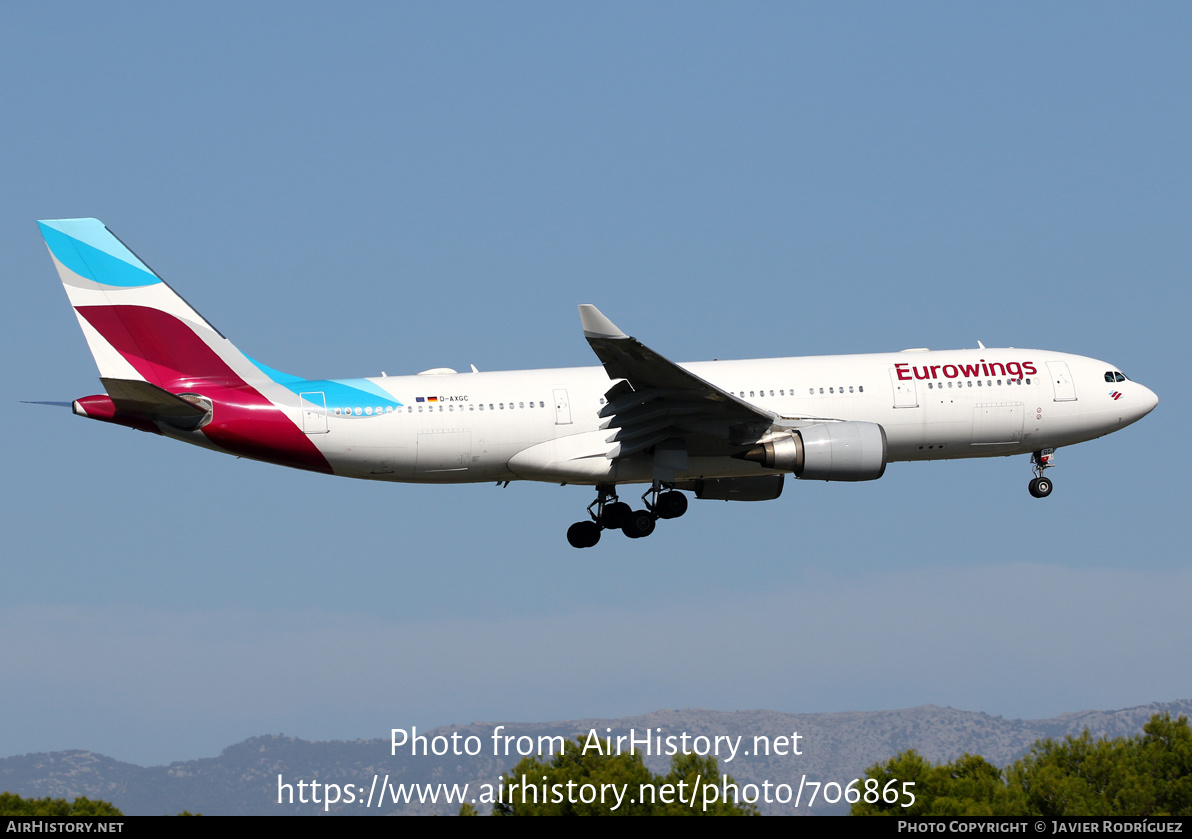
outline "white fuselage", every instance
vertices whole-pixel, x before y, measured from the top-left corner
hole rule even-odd
[[[685,363],[680,366],[745,401],[785,418],[862,421],[880,424],[885,431],[889,461],[1001,456],[1069,445],[1102,436],[1140,419],[1158,403],[1150,389],[1121,377],[1113,365],[1086,357],[1043,350],[979,349]],[[279,387],[266,395],[291,416],[328,460],[336,475],[403,482],[446,483],[523,479],[586,484],[650,481],[652,454],[611,459],[613,429],[601,428],[600,408],[612,383],[602,366],[481,373],[441,373],[373,378],[366,381],[392,397],[391,404],[338,404],[329,387],[325,413],[304,408],[293,394]],[[755,463],[723,456],[702,457],[695,453],[677,480],[776,474]],[[197,433],[176,433],[183,440],[206,443]]]

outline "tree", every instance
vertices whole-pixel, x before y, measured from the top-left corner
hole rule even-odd
[[[1139,737],[1092,740],[1087,730],[1079,737],[1069,737],[1058,743],[1049,739],[1034,743],[1029,753],[1006,770],[1006,778],[1011,789],[1022,794],[1027,813],[1046,817],[1067,816],[1135,816],[1192,815],[1192,730],[1185,716],[1173,721],[1168,713],[1153,715]]]
[[[1140,758],[1140,769],[1155,779],[1159,794],[1156,798],[1156,815],[1192,815],[1192,728],[1187,717],[1182,716],[1173,721],[1168,713],[1152,717],[1145,726]]]
[[[664,776],[654,774],[644,764],[639,753],[602,754],[595,748],[584,749],[584,743],[578,739],[565,742],[563,752],[546,759],[541,756],[525,758],[503,776],[502,782],[509,793],[493,806],[493,815],[758,815],[757,807],[749,803],[720,800],[726,784],[731,789],[734,782],[730,776],[721,777],[715,757],[693,755],[677,755],[672,758],[669,772]],[[716,799],[705,804],[703,792],[707,784],[717,789]],[[695,807],[689,805],[695,795]],[[712,799],[710,788],[706,797]]]
[[[1060,817],[1065,816],[1192,816],[1192,729],[1186,716],[1174,720],[1166,713],[1153,715],[1138,737],[1093,740],[1087,730],[1077,737],[1069,736],[1058,742],[1049,738],[1036,741],[1025,756],[1001,771],[979,756],[964,755],[950,764],[934,765],[911,750],[870,768],[866,774],[883,788],[891,780],[914,782],[915,805],[906,809],[895,803],[860,801],[850,809],[853,815],[988,815]]]
[[[1000,815],[1010,804],[1010,794],[999,769],[980,756],[965,754],[948,764],[937,765],[925,760],[913,748],[867,770],[867,778],[877,781],[877,800],[865,801],[865,795],[873,788],[862,785],[862,798],[850,808],[851,815],[904,815],[977,816]],[[914,783],[906,788],[915,796],[911,807],[901,806],[908,800],[902,791],[906,782]],[[893,802],[880,794],[887,789],[898,793]]]
[[[48,797],[40,799],[26,799],[4,791],[0,796],[0,816],[123,816],[121,812],[110,803],[98,800],[93,801],[81,796],[69,802],[64,798],[52,799]]]

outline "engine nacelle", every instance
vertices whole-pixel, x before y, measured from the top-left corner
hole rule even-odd
[[[887,443],[884,429],[877,423],[854,421],[820,424],[798,429],[789,435],[767,442],[739,456],[769,468],[792,472],[800,479],[834,481],[861,481],[879,479],[884,473],[887,455]]]

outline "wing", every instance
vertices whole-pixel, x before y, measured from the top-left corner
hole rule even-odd
[[[780,419],[777,414],[745,401],[681,367],[621,331],[593,305],[583,304],[579,308],[584,334],[611,379],[618,380],[606,394],[607,402],[598,414],[606,420],[601,426],[611,430],[606,442],[617,443],[606,455],[611,459],[625,457],[655,447],[694,456],[730,456],[755,443]]]

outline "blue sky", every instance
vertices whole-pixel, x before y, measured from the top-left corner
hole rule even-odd
[[[0,221],[7,295],[0,338],[12,377],[3,424],[3,581],[0,585],[0,755],[82,747],[143,764],[207,756],[249,735],[279,732],[312,739],[385,737],[390,727],[639,714],[662,707],[843,711],[939,704],[1023,718],[1192,697],[1187,434],[1192,197],[1190,8],[1185,4],[398,4],[6,4],[0,11],[0,75],[5,113]],[[574,305],[594,302],[621,327],[676,361],[1011,344],[1103,358],[1159,393],[1159,409],[1122,433],[1059,452],[1050,499],[1029,498],[1027,458],[894,465],[874,484],[788,484],[782,498],[761,505],[702,502],[646,540],[609,539],[590,552],[569,549],[563,534],[591,500],[589,490],[541,485],[430,487],[349,482],[216,455],[19,401],[72,399],[102,388],[33,220],[98,216],[244,351],[275,368],[313,378],[408,373],[439,366],[488,370],[593,364]]]

